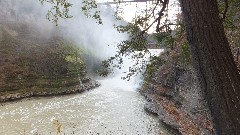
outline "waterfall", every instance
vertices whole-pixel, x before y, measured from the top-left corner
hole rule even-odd
[[[168,135],[164,128],[160,124],[158,119],[149,115],[144,112],[144,108],[145,100],[136,90],[140,85],[143,78],[140,74],[131,78],[129,81],[123,80],[120,78],[126,76],[126,71],[133,65],[134,60],[129,57],[125,57],[123,68],[115,70],[114,75],[98,80],[102,85],[96,89],[77,94],[64,96],[35,98],[14,102],[10,104],[6,104],[0,107],[0,121],[5,124],[0,124],[0,134],[16,135],[23,134],[42,134],[46,135],[53,134],[57,134],[56,127],[57,120],[57,128],[61,128],[61,134],[69,134],[86,135],[95,134],[113,134],[111,135],[128,134],[155,135],[164,134]],[[32,27],[34,31],[39,32],[39,36],[50,38],[52,33],[52,29],[59,29],[64,38],[69,39],[77,44],[82,48],[88,49],[93,54],[103,60],[115,54],[117,50],[112,44],[127,39],[128,35],[120,33],[112,26],[117,23],[120,24],[124,22],[117,22],[113,16],[113,11],[101,9],[102,13],[103,25],[96,24],[94,19],[88,19],[79,10],[81,3],[75,0],[74,6],[71,12],[75,18],[67,20],[61,20],[58,28],[46,20],[45,15],[50,6],[48,5],[41,6],[37,0],[26,0],[22,1],[16,0],[1,0],[0,5],[8,5],[1,8],[5,12],[0,12],[0,16],[3,14],[10,14],[10,10],[16,17],[9,16],[11,21],[21,21]],[[149,50],[153,54],[158,55],[162,52],[161,48],[157,50]],[[150,56],[148,54],[143,60],[148,60]]]
[[[141,85],[143,81],[144,77],[143,74],[145,70],[146,66],[150,59],[150,55],[153,56],[159,56],[162,51],[163,53],[163,49],[149,49],[149,53],[144,56],[144,58],[138,59],[132,59],[131,56],[133,55],[129,55],[125,57],[123,57],[123,64],[121,69],[115,69],[114,71],[114,75],[110,77],[106,78],[106,79],[108,83],[113,85],[114,84],[117,88],[118,86],[121,87],[123,89],[128,90],[132,90],[136,91]],[[121,79],[126,76],[129,71],[129,68],[133,66],[136,62],[137,60],[140,61],[145,61],[147,62],[143,65],[140,62],[137,66],[136,64],[136,68],[141,66],[144,66],[143,67],[142,71],[138,71],[134,74],[136,75],[131,76],[129,80],[125,79]]]
[[[0,107],[0,121],[5,124],[0,125],[0,134],[9,134],[13,135],[26,134],[56,134],[56,121],[58,121],[58,127],[61,127],[62,134],[71,134],[73,133],[78,135],[103,134],[113,134],[111,135],[127,134],[156,135],[163,134],[170,135],[166,129],[161,126],[158,119],[150,115],[146,114],[143,108],[146,101],[143,96],[136,92],[136,87],[138,87],[141,80],[138,76],[134,77],[129,81],[123,80],[120,78],[126,74],[122,73],[126,70],[123,68],[116,73],[116,75],[111,77],[99,80],[102,85],[100,87],[90,91],[78,94],[51,98],[40,98],[28,100],[24,100],[20,102],[6,105]],[[163,50],[157,49],[159,50],[149,50],[154,54],[158,55]],[[126,58],[128,65],[124,65],[126,68],[131,65],[132,60]]]

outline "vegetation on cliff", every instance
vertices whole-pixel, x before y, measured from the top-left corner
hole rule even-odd
[[[182,12],[179,16],[179,20],[175,20],[172,23],[168,15],[169,0],[157,0],[156,3],[151,4],[149,8],[139,15],[135,15],[133,27],[129,29],[125,30],[128,26],[123,27],[122,31],[127,31],[131,38],[118,44],[117,46],[119,50],[118,54],[110,58],[108,65],[115,59],[121,64],[122,60],[121,56],[126,55],[137,50],[147,52],[146,32],[156,23],[156,31],[159,35],[164,33],[165,38],[169,37],[170,49],[174,50],[174,42],[180,42],[180,44],[176,44],[176,50],[167,52],[171,57],[164,60],[168,66],[163,68],[170,72],[166,72],[167,77],[163,84],[172,89],[181,91],[177,86],[179,85],[164,83],[170,80],[177,84],[179,80],[184,73],[181,75],[174,71],[180,67],[180,71],[189,70],[191,71],[191,66],[187,66],[191,63],[195,72],[191,76],[195,76],[199,86],[198,92],[202,93],[207,102],[207,106],[210,110],[213,121],[212,128],[218,134],[238,134],[240,131],[239,127],[240,125],[240,110],[239,112],[240,105],[239,101],[240,91],[240,80],[239,71],[237,67],[239,63],[239,46],[233,43],[238,43],[239,29],[239,5],[239,1],[231,1],[225,0],[224,2],[216,0],[209,1],[205,0],[201,1],[195,0],[179,0],[181,6]],[[52,12],[50,9],[48,17],[52,17],[52,21],[55,22],[60,18],[68,18],[68,12],[71,5],[65,0],[61,0],[57,1],[46,1],[53,5]],[[101,24],[99,13],[97,10],[94,15],[88,14],[90,9],[97,8],[97,6],[94,0],[88,2],[84,1],[85,6],[81,7],[83,11],[87,11],[85,15],[95,18]],[[183,28],[184,30],[183,35],[180,41],[175,39],[176,33],[175,34],[177,28]],[[202,134],[201,130],[191,130],[195,128],[186,127],[189,132],[182,131],[183,134]],[[140,27],[144,30],[131,33],[135,26]],[[161,83],[161,81],[154,78],[154,76],[149,77],[149,79],[153,79],[157,83]],[[159,67],[151,70],[157,70],[162,68],[160,65],[155,65]],[[130,72],[135,72],[138,70],[133,70],[129,68]],[[141,58],[145,55],[136,56],[137,58]],[[192,98],[188,97],[187,98],[190,102]],[[172,30],[172,25],[176,26]],[[169,95],[168,97],[178,97]],[[177,121],[182,117],[177,117]],[[227,8],[231,5],[232,9]],[[188,56],[191,55],[191,61]],[[43,2],[46,0],[41,0],[39,1]],[[63,8],[63,13],[60,9]],[[188,42],[181,42],[185,40]],[[231,53],[231,46],[233,50]],[[179,115],[181,113],[175,113]]]
[[[63,38],[59,33],[58,35],[57,29],[53,31],[50,37],[44,37],[36,31],[30,28],[27,24],[23,23],[7,22],[9,23],[0,23],[0,75],[1,73],[0,82],[0,96],[6,96],[10,94],[19,93],[32,93],[33,96],[35,92],[36,93],[45,93],[60,92],[80,84],[88,82],[86,66],[82,58],[83,52],[74,44],[70,41]]]
[[[149,102],[146,104],[145,109],[158,115],[161,120],[177,130],[182,134],[226,134],[226,132],[216,126],[216,121],[212,121],[214,116],[217,119],[221,119],[221,116],[211,114],[207,102],[209,103],[207,95],[201,87],[197,78],[199,74],[193,70],[192,64],[192,59],[189,44],[187,41],[186,34],[181,32],[181,26],[179,29],[175,29],[176,36],[172,37],[172,32],[166,34],[165,32],[154,35],[156,40],[164,47],[168,50],[164,53],[150,65],[149,64],[146,73],[145,84],[143,85],[142,92],[147,98]],[[239,35],[239,8],[234,7],[240,3],[234,1],[230,1],[228,6],[236,8],[230,8],[226,20],[223,22],[226,35],[228,39],[229,43],[236,66],[240,69],[239,56],[239,41],[238,43]],[[223,7],[225,4],[220,2],[220,11],[224,12],[225,8]],[[233,128],[231,132],[235,132],[239,129],[233,129],[237,127],[236,125],[230,128]],[[216,103],[213,108],[213,110],[217,107]],[[219,76],[217,77],[222,79],[224,78]],[[230,113],[230,111],[226,111],[226,113]],[[193,32],[197,34],[197,31]],[[216,51],[216,48],[212,49]],[[236,88],[236,90],[240,90]]]

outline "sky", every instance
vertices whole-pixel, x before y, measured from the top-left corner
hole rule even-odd
[[[147,1],[149,2],[138,2],[128,3],[124,3],[120,4],[120,6],[123,10],[121,11],[123,11],[121,15],[121,16],[124,20],[128,22],[132,22],[132,18],[141,13],[140,12],[141,10],[145,10],[147,7],[149,10],[151,2]],[[169,10],[168,12],[170,21],[171,20],[175,20],[176,18],[176,14],[180,12],[180,7],[176,6],[177,0],[170,0],[169,6]],[[97,0],[98,3],[111,2],[113,2],[113,0]],[[155,25],[148,31],[151,33],[155,31]],[[109,5],[113,8],[116,8],[116,5],[113,4]],[[150,20],[151,22],[155,19],[152,18],[152,20]]]

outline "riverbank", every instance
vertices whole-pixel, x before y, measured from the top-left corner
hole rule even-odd
[[[65,87],[53,88],[41,88],[43,89],[37,88],[29,88],[27,91],[26,89],[12,92],[5,92],[3,95],[3,92],[0,96],[0,104],[2,105],[8,102],[13,102],[28,98],[37,97],[47,97],[56,96],[67,95],[71,94],[80,93],[88,90],[93,89],[100,86],[100,85],[98,82],[91,79],[88,79],[88,81],[79,85]]]
[[[150,113],[157,115],[160,120],[167,125],[173,129],[177,130],[180,134],[185,135],[202,135],[200,134],[209,135],[215,135],[209,109],[206,102],[203,94],[200,89],[196,76],[191,66],[184,67],[178,64],[175,58],[170,57],[166,53],[161,55],[159,61],[154,63],[156,67],[154,71],[147,72],[152,69],[147,69],[146,73],[145,82],[141,90],[141,92],[146,98],[148,102],[145,105],[145,110]]]
[[[80,45],[65,37],[59,32],[57,28],[53,28],[49,31],[44,29],[44,33],[50,33],[47,38],[42,36],[38,29],[35,27],[28,26],[28,22],[19,22],[18,20],[12,21],[6,19],[0,23],[0,103],[20,100],[25,98],[36,97],[44,97],[62,95],[77,93],[97,87],[99,84],[91,79],[87,75],[87,67],[83,58],[85,51],[79,47]]]

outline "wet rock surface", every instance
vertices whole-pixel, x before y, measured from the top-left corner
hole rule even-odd
[[[33,91],[28,90],[28,92],[26,92],[10,94],[4,96],[0,96],[0,103],[16,101],[21,99],[35,97],[47,97],[52,96],[65,95],[69,94],[80,93],[84,91],[92,89],[97,87],[100,86],[100,83],[89,78],[88,78],[86,79],[85,79],[84,83],[71,87],[61,88],[60,87],[58,91],[44,90],[35,92]]]
[[[213,127],[211,119],[209,110],[203,94],[202,93],[199,85],[195,75],[191,67],[187,68],[183,68],[175,64],[170,63],[162,65],[159,65],[157,72],[152,73],[150,80],[147,80],[143,86],[141,92],[146,98],[148,102],[144,107],[146,111],[151,113],[157,115],[160,120],[172,128],[177,130],[180,133],[184,135],[214,135]]]

